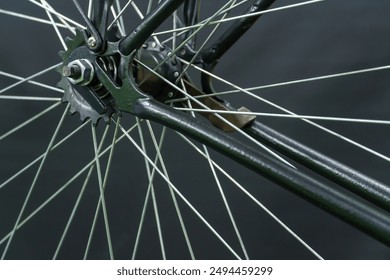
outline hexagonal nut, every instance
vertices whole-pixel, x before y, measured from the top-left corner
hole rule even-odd
[[[69,81],[74,84],[78,85],[85,86],[91,83],[94,78],[95,74],[94,66],[93,65],[89,60],[84,59],[81,59],[70,62],[68,66],[70,67],[75,66],[80,68],[80,76],[76,78],[74,78],[68,77]]]

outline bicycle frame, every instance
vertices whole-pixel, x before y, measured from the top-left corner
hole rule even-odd
[[[320,174],[335,182],[341,186],[327,185],[308,175],[303,172],[274,159],[251,147],[245,147],[230,135],[212,126],[150,98],[151,99],[139,99],[132,104],[131,113],[138,117],[151,120],[172,128],[216,150],[249,168],[299,196],[331,213],[386,244],[390,246],[390,188],[383,184],[372,179],[293,140],[271,129],[256,121],[243,130],[257,139]],[[152,34],[154,30],[187,0],[165,0],[160,3],[157,8],[142,20],[138,27],[121,40],[119,44],[119,49],[122,54],[128,56],[140,47]],[[202,52],[201,56],[208,68],[213,68],[226,51],[240,38],[260,16],[254,16],[233,24],[232,28],[208,48]],[[112,4],[113,0],[96,0],[93,7],[95,17],[93,22],[96,28],[101,31],[102,21],[98,20],[99,17],[104,19],[108,7]],[[274,1],[265,1],[257,0],[252,4],[259,9],[267,9]],[[203,85],[206,91],[212,91],[210,76],[203,74]],[[247,13],[254,12],[252,7]]]

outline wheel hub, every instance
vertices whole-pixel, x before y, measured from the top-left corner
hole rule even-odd
[[[156,75],[141,65],[138,65],[136,78],[141,90],[149,94],[154,98],[162,102],[163,102],[175,97],[178,93],[169,84],[162,80],[159,76],[163,77],[172,83],[176,81],[182,71],[182,66],[175,56],[172,56],[172,52],[168,47],[160,45],[155,42],[146,42],[143,46],[140,52],[140,56],[139,60],[150,69],[155,69],[156,67],[162,65],[156,71]]]

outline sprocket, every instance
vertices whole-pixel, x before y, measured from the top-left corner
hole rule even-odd
[[[63,74],[64,68],[67,65],[78,58],[77,53],[81,53],[87,51],[84,34],[79,30],[77,28],[75,38],[66,38],[65,41],[67,47],[67,51],[60,51],[59,55],[62,59],[62,65],[56,70],[60,72],[62,77],[58,85],[60,87],[65,91],[62,100],[64,102],[69,102],[70,106],[70,113],[72,114],[79,113],[81,121],[91,120],[94,125],[97,125],[100,119],[103,119],[107,124],[110,120],[112,115],[118,111],[115,108],[115,101],[105,90],[101,84],[97,83],[93,84],[88,87],[83,87],[75,85]],[[91,106],[89,102],[82,96],[82,92],[86,91],[89,91],[99,95],[104,103],[106,109],[99,112]],[[111,63],[108,68],[110,68],[115,76],[115,63]]]

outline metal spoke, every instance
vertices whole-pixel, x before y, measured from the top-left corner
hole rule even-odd
[[[222,199],[233,227],[242,250],[244,254],[246,259],[249,260],[249,256],[237,225],[229,204],[226,197],[218,176],[217,174],[210,155],[207,146],[203,144],[203,149],[211,171],[216,184],[221,195]],[[191,102],[188,102],[188,106],[191,107]],[[195,117],[196,117],[194,113],[192,113],[194,118]]]
[[[175,30],[177,28],[178,24],[178,18],[177,9],[173,14],[173,29]],[[173,32],[172,43],[172,49],[176,49],[177,47],[177,41],[178,35],[177,37],[177,32]]]
[[[25,172],[28,170],[37,163],[43,158],[45,154],[42,154],[12,176],[5,181],[0,185],[0,190],[12,181],[20,176]],[[51,151],[53,151],[56,149],[68,140],[90,122],[91,121],[87,121],[65,137],[55,145],[52,147]]]
[[[122,131],[126,136],[127,138],[133,145],[148,161],[156,170],[159,174],[172,188],[175,192],[184,202],[196,215],[202,221],[204,225],[208,227],[212,232],[224,245],[237,259],[241,259],[240,257],[231,247],[220,235],[207,221],[196,209],[181,193],[175,186],[172,182],[170,182],[166,176],[163,173],[153,162],[142,150],[142,149],[135,141],[126,131],[123,127],[120,127]]]
[[[57,259],[60,251],[62,247],[66,236],[73,221],[80,204],[81,200],[82,199],[85,192],[87,186],[90,180],[92,173],[94,169],[95,165],[92,165],[89,170],[82,186],[80,192],[73,208],[70,216],[61,236],[60,240],[58,244],[55,252],[52,259],[55,260]]]
[[[233,21],[244,18],[252,16],[256,16],[261,15],[267,13],[271,13],[277,11],[286,10],[294,8],[308,5],[325,1],[326,0],[310,0],[312,1],[300,2],[302,3],[293,4],[281,7],[270,9],[253,13],[249,14],[242,15],[228,18],[224,19],[222,19],[216,22],[212,22],[211,24],[216,24],[220,23]]]
[[[119,16],[119,24],[121,25],[124,36],[126,33],[126,28],[125,23],[123,17],[124,16]],[[121,5],[119,0],[116,0],[116,4],[115,2],[117,9],[117,11],[120,12],[122,10]]]
[[[127,3],[120,11],[116,16],[109,26],[108,25],[108,30],[110,30],[114,25],[117,21],[121,19],[123,14],[131,3],[132,3],[133,0],[129,0]],[[123,27],[124,29],[124,24]]]
[[[148,4],[146,14],[149,14],[151,12],[153,3],[153,0],[148,0]]]
[[[327,75],[295,80],[284,82],[276,83],[265,85],[245,88],[246,91],[252,91],[265,89],[277,87],[310,82],[336,78],[341,77],[345,77],[353,75],[373,72],[377,71],[390,70],[390,65],[386,65],[377,67],[363,69],[354,71],[350,71],[339,73]],[[236,89],[230,90],[221,92],[217,92],[209,94],[205,94],[204,96],[195,97],[199,99],[208,97],[219,96],[235,93],[240,93],[243,91]],[[183,98],[181,99],[173,100],[170,102],[179,102],[187,100]]]
[[[12,241],[14,237],[25,210],[30,199],[32,193],[36,185],[38,178],[40,175],[43,167],[52,148],[54,144],[56,138],[62,126],[69,109],[70,106],[68,105],[65,110],[59,122],[51,139],[37,171],[35,175],[26,197],[20,211],[10,236],[3,252],[2,255],[1,259],[4,259],[7,253]]]
[[[31,84],[44,88],[57,92],[61,93],[65,92],[62,89],[48,85],[38,82],[30,80],[28,80],[27,83]],[[12,78],[21,81],[25,79],[25,78],[12,74],[1,71],[0,70],[0,75],[10,78]],[[0,96],[0,98],[5,98],[5,96]],[[25,98],[29,98],[31,97],[27,97]]]
[[[263,14],[294,8],[325,1],[326,0],[311,0],[313,1],[308,1],[290,5],[283,6],[281,7],[268,9],[266,10],[248,14],[232,17],[227,18],[219,20],[209,21],[206,23],[207,19],[197,24],[191,26],[179,28],[172,30],[163,31],[154,33],[156,36],[180,31],[183,32],[187,31],[191,29],[196,29],[206,24],[209,26],[233,21],[244,18],[262,15]]]
[[[247,3],[250,0],[244,0],[237,3],[226,8],[220,10],[216,13],[210,17],[203,20],[195,25],[179,27],[175,27],[174,26],[172,30],[158,31],[153,34],[157,36],[161,35],[173,33],[177,33],[178,35],[182,35],[189,31],[193,30],[192,29],[201,27],[204,24],[210,19],[211,19],[211,23],[214,17],[219,16],[223,14],[228,13],[232,10],[243,4]],[[167,39],[162,43],[166,43],[169,41],[173,40],[173,37]]]
[[[160,218],[156,196],[154,189],[154,183],[153,185],[154,177],[153,178],[152,175],[149,164],[146,158],[144,158],[145,164],[146,169],[149,182],[148,191],[149,193],[149,188],[152,198],[152,200],[155,217],[157,228],[159,238],[160,246],[162,257],[165,261],[166,259],[166,255],[163,236],[162,233]],[[147,154],[146,145],[145,146],[144,136],[140,123],[138,118],[137,117],[138,129],[141,143],[141,147],[144,153]]]
[[[67,188],[77,179],[89,169],[87,168],[89,168],[94,165],[95,161],[96,160],[92,160],[86,165],[75,175],[43,203],[37,208],[27,217],[22,221],[20,223],[17,228],[18,229],[19,229],[23,226],[39,213],[41,211],[51,202],[57,197]],[[99,157],[103,156],[112,149],[112,145],[110,145],[110,146],[100,153]],[[0,245],[1,245],[10,237],[12,232],[9,232],[5,237],[0,240]],[[125,135],[121,135],[115,142],[115,144],[117,144],[125,138]],[[133,130],[134,130],[136,126],[134,126],[127,130],[127,133],[129,133]],[[100,212],[98,208],[96,212]],[[90,123],[88,122],[83,125]]]
[[[227,3],[221,8],[212,16],[202,25],[197,28],[191,35],[182,42],[169,54],[156,66],[155,66],[153,70],[149,68],[146,68],[154,74],[158,74],[155,72],[165,63],[170,59],[183,47],[195,37],[203,28],[207,26],[207,23],[211,21],[216,17],[218,16],[220,12],[237,0],[231,0]],[[139,84],[141,85],[149,78],[151,74],[150,73],[146,75],[146,76]]]
[[[100,196],[99,200],[101,200],[102,210],[104,221],[108,246],[109,250],[110,258],[112,260],[114,259],[114,255],[111,236],[108,218],[107,209],[104,191],[103,180],[103,176],[102,176],[100,163],[98,147],[97,140],[96,131],[96,127],[93,125],[91,125],[92,133],[93,144],[95,155],[95,161],[97,174],[98,178],[98,182],[100,194]]]
[[[144,224],[145,218],[151,191],[151,187],[149,186],[148,186],[146,194],[143,205],[142,213],[141,214],[140,221],[138,225],[138,228],[134,246],[132,255],[131,259],[134,260],[135,260],[137,252],[138,252],[140,238],[141,238],[142,229]],[[154,172],[154,168],[152,172],[153,174]]]
[[[107,163],[106,170],[104,176],[103,185],[103,189],[105,189],[107,185],[109,177],[110,172],[111,170],[111,166],[115,150],[116,145],[118,141],[117,142],[118,138],[119,125],[121,121],[121,116],[118,116],[117,120],[117,124],[115,127],[114,134],[111,145],[109,157]]]
[[[103,184],[103,193],[108,183],[109,174],[114,153],[115,147],[115,145],[125,137],[124,135],[118,137],[119,125],[121,121],[121,117],[118,117],[116,124],[113,140],[112,144],[109,148],[110,152],[105,174]],[[87,259],[92,241],[93,236],[95,232],[97,222],[100,211],[100,209],[103,205],[102,196],[100,196],[97,204],[93,221],[91,227],[90,232],[85,251],[84,256],[84,260]],[[128,133],[129,133],[137,127],[137,124],[136,124],[130,128],[127,132]]]
[[[92,16],[92,11],[93,1],[95,0],[89,0],[88,7],[87,15],[90,20]]]
[[[0,9],[0,13],[3,14],[9,15],[11,16],[29,20],[30,21],[37,22],[45,24],[52,25],[52,24],[50,21],[40,18],[27,15],[20,13],[15,12],[2,9]],[[56,26],[63,28],[67,28],[67,26],[62,24],[56,23]]]
[[[143,14],[136,4],[132,0],[131,4],[133,8],[140,18],[141,20],[144,19],[144,15]],[[163,46],[162,45],[160,41],[157,36],[152,35],[153,38],[157,45],[158,44],[159,46]]]
[[[177,82],[181,80],[184,75],[188,70],[190,67],[190,65],[194,63],[198,57],[202,52],[210,41],[213,36],[219,28],[221,25],[222,24],[217,24],[209,34],[202,44],[196,52],[192,58],[183,70],[181,74],[177,78]],[[224,19],[228,14],[228,12],[227,12],[222,15],[222,19]],[[235,5],[236,1],[232,1],[231,5],[229,6],[231,7]]]
[[[39,113],[32,117],[27,120],[9,131],[0,136],[0,141],[4,139],[14,133],[18,131],[29,124],[41,117],[45,115],[47,113],[51,111],[60,105],[62,104],[59,102],[55,104],[54,104],[48,108]]]
[[[63,38],[53,18],[51,14],[48,10],[45,10],[48,17],[62,45],[65,51],[66,49],[67,51],[67,47]],[[45,0],[40,0],[42,4],[48,8],[50,8]]]
[[[48,72],[55,69],[61,65],[63,63],[58,63],[58,64],[51,66],[30,76],[26,78],[22,79],[17,82],[6,87],[1,90],[0,89],[0,94],[2,94],[7,91],[17,86],[27,82]]]
[[[293,165],[276,153],[264,145],[253,138],[233,124],[218,114],[214,115],[220,120],[252,142],[256,145],[260,147],[269,153],[274,157],[285,164],[295,168]],[[173,83],[140,61],[136,59],[135,60],[146,69],[154,74],[162,80],[178,91],[185,95],[188,98],[196,103],[201,107],[207,110],[211,110],[206,105],[202,103],[198,100],[194,98],[186,92],[184,83],[182,83],[182,88],[183,86],[184,90]]]
[[[257,95],[222,78],[216,75],[197,66],[192,64],[192,67],[211,76],[211,77],[224,83],[242,92],[271,106],[293,116],[298,116],[295,113],[285,108]],[[385,160],[386,161],[390,162],[390,157],[389,157],[378,152],[351,139],[336,132],[307,119],[300,119],[303,121],[313,126],[318,128],[323,131],[349,143],[367,152]],[[187,63],[184,59],[180,59],[183,63]],[[187,96],[192,100],[194,98]]]
[[[295,167],[281,156],[226,119],[226,115],[246,115],[285,119],[297,119],[347,142],[367,152],[390,162],[390,156],[385,155],[312,121],[323,121],[383,125],[390,125],[390,120],[297,114],[263,97],[257,95],[252,91],[311,82],[384,70],[390,70],[390,65],[315,77],[245,88],[240,87],[193,64],[201,53],[221,24],[246,18],[304,6],[325,1],[326,0],[313,0],[297,3],[239,16],[228,16],[229,12],[250,0],[226,0],[224,6],[211,16],[196,24],[182,27],[176,11],[173,15],[173,29],[152,33],[151,37],[160,45],[172,40],[172,50],[153,70],[141,61],[135,59],[136,64],[151,72],[139,84],[145,83],[150,75],[155,75],[181,93],[185,97],[167,101],[171,105],[177,102],[188,101],[188,107],[171,107],[176,110],[190,112],[195,119],[195,112],[212,114],[231,127],[241,135],[289,166]],[[156,171],[167,184],[191,258],[195,259],[194,254],[177,198],[178,196],[236,259],[241,259],[241,255],[249,260],[248,252],[242,237],[233,212],[225,193],[222,178],[226,177],[239,190],[278,224],[292,237],[319,259],[323,258],[255,197],[213,160],[206,145],[198,146],[185,136],[176,131],[177,135],[207,160],[213,178],[219,191],[227,213],[242,251],[236,252],[179,190],[171,180],[165,165],[161,150],[163,145],[166,127],[163,128],[160,138],[157,138],[150,122],[146,120],[146,125],[156,152],[153,161],[146,145],[144,132],[139,119],[133,127],[127,130],[121,124],[121,118],[112,121],[116,124],[111,145],[103,150],[104,142],[108,129],[108,125],[99,143],[97,137],[96,127],[91,126],[94,158],[73,177],[60,188],[26,218],[27,207],[30,203],[30,198],[35,191],[38,179],[52,152],[82,128],[85,123],[55,145],[56,140],[64,122],[65,115],[70,109],[69,103],[56,128],[44,153],[0,185],[0,190],[29,169],[39,163],[38,167],[18,214],[16,221],[11,230],[0,242],[0,246],[5,243],[1,258],[9,257],[11,249],[17,239],[18,230],[58,196],[79,177],[87,173],[53,256],[53,260],[58,258],[76,214],[80,209],[80,204],[95,167],[100,195],[97,204],[83,258],[88,256],[101,210],[103,216],[105,231],[110,258],[114,260],[114,248],[110,228],[112,218],[108,216],[105,193],[116,143],[126,137],[144,158],[148,184],[139,225],[132,258],[134,259],[137,253],[148,207],[153,207],[162,258],[167,259],[161,219],[163,206],[158,204],[154,186]],[[25,78],[0,71],[0,75],[14,79],[18,81],[0,90],[0,100],[57,102],[0,136],[0,141],[17,132],[53,110],[61,104],[61,98],[54,97],[9,95],[14,88],[26,82],[61,94],[64,90],[32,80],[56,68],[60,67],[60,63]],[[248,112],[210,109],[199,99],[230,94],[243,93],[283,112],[284,113]],[[45,0],[27,0],[45,11],[49,20],[0,9],[0,13],[27,20],[52,25],[65,51],[67,47],[59,28],[66,28],[75,34],[75,26],[85,30],[84,26],[58,12]],[[174,84],[156,71],[187,44],[199,31],[213,25],[213,29],[189,62],[178,57],[184,67]],[[229,86],[232,90],[196,96],[189,95],[182,79],[191,67]],[[110,7],[114,19],[108,27],[109,30],[116,25],[122,36],[126,35],[123,15],[131,4],[142,20],[144,15],[133,0],[125,1],[126,5],[122,8],[120,0],[116,0],[116,7]],[[140,141],[135,141],[129,132],[138,127]],[[102,165],[101,157],[109,152],[105,174]],[[88,0],[88,14],[91,18],[94,0]],[[148,0],[147,5],[146,16],[155,4],[153,0]],[[174,35],[161,43],[158,36],[166,34]],[[193,30],[184,41],[177,40],[179,36]],[[199,108],[192,108],[195,102]],[[119,129],[122,133],[118,137]]]
[[[75,28],[69,25],[67,21],[65,21],[62,17],[56,16],[67,28],[71,33],[75,35],[76,33]],[[52,6],[45,0],[44,0],[46,7],[50,8],[50,9],[54,10]]]
[[[319,259],[323,259],[317,252],[302,239],[291,229],[284,223],[274,214],[263,204],[250,193],[239,183],[227,172],[215,162],[211,160],[212,165],[217,169],[248,197],[275,221],[294,238],[313,254],[315,256]],[[196,151],[201,155],[207,159],[207,155],[186,137],[179,133],[177,133],[180,137]]]
[[[59,17],[73,25],[82,29],[86,29],[84,28],[86,27],[73,20],[65,16],[60,13],[57,12],[51,8],[41,4],[40,3],[35,1],[36,0],[27,0],[30,2],[45,10],[50,12],[50,13],[55,15]]]
[[[331,117],[323,116],[301,115],[295,115],[281,114],[269,113],[247,112],[234,111],[224,110],[213,110],[203,109],[189,108],[175,107],[175,109],[182,111],[199,112],[216,113],[220,114],[245,115],[257,116],[268,117],[278,118],[299,119],[322,120],[327,121],[348,122],[357,123],[376,124],[385,125],[389,125],[390,121],[386,120],[365,119],[355,118]]]
[[[134,248],[131,259],[134,260],[138,251],[139,243],[144,222],[147,208],[151,191],[151,183],[155,175],[156,169],[152,166],[151,176],[152,180],[150,180],[143,206],[143,208],[137,232]],[[154,134],[153,130],[151,130],[151,126],[149,121],[147,121],[148,128],[155,146],[157,154],[154,161],[155,165],[160,161],[163,171],[165,176],[169,179],[169,176],[163,161],[161,161],[160,151],[164,142],[166,130],[166,127],[164,127],[160,137],[160,141],[157,145],[157,140]],[[179,207],[175,196],[171,188],[169,187],[173,201],[180,223],[187,245],[191,258],[195,259],[191,244],[189,239]]]
[[[10,95],[4,96],[5,95],[0,95],[0,99],[3,100],[10,100],[29,101],[34,101],[53,102],[58,102],[62,100],[61,98],[45,97],[39,97],[21,96]]]
[[[195,255],[193,251],[192,247],[188,234],[180,208],[174,191],[170,185],[168,184],[169,189],[171,196],[180,224],[183,235],[186,241],[186,243],[191,259],[195,259]],[[166,130],[166,127],[163,128],[163,130],[161,138],[160,143],[157,143],[157,139],[154,132],[152,127],[150,121],[146,122],[157,154],[155,163],[156,163],[158,159],[162,168],[162,170],[167,179],[170,180],[166,166],[161,153],[161,149]]]
[[[248,254],[244,243],[240,232],[237,225],[231,209],[226,197],[219,179],[213,164],[208,150],[206,146],[204,145],[203,144],[203,148],[205,152],[212,174],[216,183],[222,198],[223,202],[228,213],[229,218],[231,222],[242,250],[244,254],[246,259],[249,260],[249,256]]]
[[[122,20],[119,21],[119,24],[117,24],[119,31],[123,37],[124,36],[126,35],[124,28],[123,19],[124,18],[121,18]],[[118,17],[118,20],[119,18],[117,15],[117,13],[114,7],[115,6],[111,6],[111,12],[115,19]],[[119,3],[117,0],[116,3]]]
[[[66,225],[64,229],[57,247],[52,259],[54,260],[58,258],[58,255],[63,245],[63,243],[76,214],[76,213],[79,208],[79,206],[91,177],[92,173],[94,169],[95,165],[92,165],[89,169],[86,177],[80,191],[71,213],[69,217]],[[98,152],[100,153],[104,143],[108,130],[109,126],[107,126],[102,137],[98,148]]]

